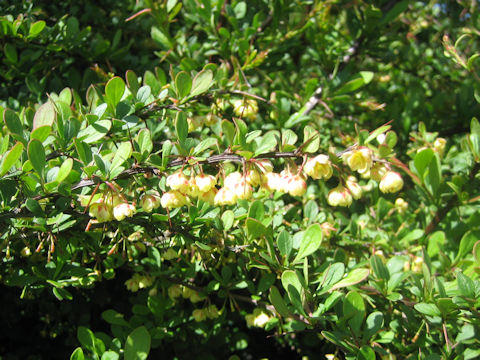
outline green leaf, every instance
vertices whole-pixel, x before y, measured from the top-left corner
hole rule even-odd
[[[146,159],[153,149],[153,144],[151,135],[150,130],[146,129],[141,129],[143,130],[140,130],[137,136],[137,141],[139,148],[141,154],[143,159]]]
[[[350,80],[344,84],[339,88],[335,94],[336,95],[340,95],[352,92],[358,89],[367,84],[373,79],[374,73],[369,71],[361,71],[360,73],[356,75]]]
[[[132,331],[127,338],[125,345],[124,356],[124,360],[143,360],[147,359],[150,350],[151,338],[149,333],[147,329],[143,326],[141,326]]]
[[[109,80],[105,88],[105,95],[107,103],[110,105],[112,111],[115,111],[117,105],[120,101],[124,94],[125,90],[125,84],[122,78],[116,76]]]
[[[255,151],[254,156],[257,156],[264,153],[274,150],[277,145],[277,138],[274,131],[270,132],[268,132],[261,138]]]
[[[122,165],[129,159],[132,154],[132,147],[130,142],[127,141],[120,144],[120,145],[115,152],[115,155],[112,161],[112,162],[111,166],[109,171],[113,173],[116,169]]]
[[[39,107],[35,113],[33,124],[33,129],[36,129],[40,127],[48,125],[48,126],[52,126],[55,121],[57,117],[57,114],[55,110],[55,106],[49,101]]]
[[[407,9],[410,2],[409,0],[402,0],[404,1],[397,2],[386,14],[379,22],[378,25],[381,26],[386,25],[390,23],[398,16]]]
[[[31,25],[29,29],[28,38],[33,38],[37,36],[42,32],[46,25],[45,21],[41,20],[31,24]]]
[[[267,228],[259,221],[255,219],[249,218],[247,218],[246,223],[247,230],[248,236],[251,239],[258,239],[262,236],[267,234]]]
[[[5,123],[5,124],[10,131],[11,133],[19,135],[21,137],[23,137],[23,126],[17,114],[13,111],[9,109],[5,109],[3,113],[3,119]]]
[[[378,137],[377,136],[387,131],[391,128],[391,125],[383,125],[375,130],[368,136],[364,142],[366,144],[367,144]]]
[[[462,295],[467,298],[471,299],[475,299],[475,285],[474,281],[467,276],[462,273],[463,272],[458,272],[457,275],[457,281],[458,287]]]
[[[281,255],[286,257],[288,258],[290,254],[293,247],[293,241],[292,237],[289,232],[285,231],[287,230],[282,230],[282,232],[278,235],[277,240],[277,245]]]
[[[43,143],[48,137],[50,135],[51,131],[51,126],[45,125],[47,126],[43,126],[39,127],[32,131],[32,132],[30,135],[30,139],[36,139]]]
[[[81,140],[87,144],[93,143],[105,137],[105,136],[109,131],[113,123],[109,120],[99,120],[79,132],[77,136],[78,139]]]
[[[350,291],[346,296],[343,303],[343,314],[349,325],[354,333],[358,333],[362,325],[365,315],[365,304],[362,297],[358,292],[354,291]]]
[[[330,265],[329,266],[324,272],[321,283],[320,282],[319,288],[323,288],[323,291],[320,293],[323,293],[330,288],[329,287],[341,280],[345,273],[345,266],[342,262],[338,262]]]
[[[264,215],[265,211],[264,206],[262,201],[258,200],[255,200],[250,206],[248,213],[248,217],[256,220],[261,221],[264,219]]]
[[[101,314],[101,315],[104,320],[108,323],[113,325],[117,325],[126,327],[130,327],[129,323],[124,319],[124,315],[114,310],[110,309],[105,311]]]
[[[29,159],[31,163],[33,168],[39,175],[42,180],[45,172],[46,164],[46,157],[44,148],[42,144],[39,140],[34,139],[29,142],[27,151]]]
[[[282,273],[281,278],[282,284],[288,295],[291,302],[299,312],[306,316],[302,303],[301,296],[303,288],[299,279],[297,275],[293,270],[287,270]]]
[[[221,123],[222,129],[222,131],[225,137],[225,141],[226,145],[232,145],[234,141],[235,133],[235,127],[231,122],[227,120],[223,120]]]
[[[480,231],[467,231],[463,236],[461,240],[460,241],[459,249],[456,257],[452,265],[453,266],[457,265],[459,261],[460,261],[464,258],[466,254],[471,252],[473,249],[473,247],[478,239],[480,239]]]
[[[321,228],[319,224],[311,224],[304,233],[300,247],[296,256],[293,262],[295,263],[307,256],[315,252],[319,247],[322,241],[323,235]]]
[[[92,352],[95,352],[95,337],[92,331],[89,329],[83,326],[79,326],[77,330],[77,338],[82,345],[83,347]]]
[[[113,351],[107,351],[102,354],[101,360],[118,360],[119,358],[119,354]]]
[[[434,151],[432,149],[428,148],[429,149],[424,149],[416,153],[414,160],[414,165],[417,172],[417,173],[421,179],[424,179],[424,175],[427,168],[434,155]]]
[[[6,43],[4,47],[4,53],[6,58],[10,63],[15,64],[18,62],[18,55],[16,47],[10,43]]]
[[[419,312],[425,315],[430,316],[441,316],[441,312],[435,304],[427,303],[418,303],[414,305],[414,308]]]
[[[176,133],[180,144],[184,143],[188,135],[188,124],[186,116],[183,112],[182,112],[177,113],[177,114],[175,126]]]
[[[306,153],[313,153],[317,152],[320,144],[320,141],[319,132],[309,125],[307,125],[304,129],[304,144],[309,143],[307,145],[303,146],[302,150]]]
[[[69,158],[67,158],[62,164],[59,170],[57,175],[56,180],[59,184],[61,182],[66,178],[67,178],[71,171],[73,166],[73,159]]]
[[[162,167],[165,168],[166,168],[169,161],[169,156],[173,147],[173,146],[170,140],[166,140],[162,146]]]
[[[375,360],[376,358],[376,356],[374,350],[370,347],[366,345],[365,345],[361,347],[357,355],[357,360]]]
[[[363,281],[369,276],[370,272],[368,269],[362,268],[357,268],[359,269],[355,269],[351,272],[343,279],[337,283],[329,289],[330,292],[338,289],[341,288],[354,285]]]
[[[280,315],[284,317],[288,317],[290,313],[290,312],[286,304],[277,287],[273,286],[270,288],[269,299],[270,301]]]
[[[384,316],[381,312],[377,311],[368,315],[366,322],[364,333],[364,337],[365,339],[369,339],[374,335],[383,327],[384,321]]]
[[[126,73],[125,77],[126,79],[127,85],[134,98],[136,98],[137,93],[140,87],[140,85],[138,81],[138,77],[135,73],[135,72],[131,70],[127,70]]]
[[[370,263],[374,273],[376,277],[382,280],[387,281],[389,280],[390,276],[390,275],[387,268],[380,257],[376,255],[373,255],[370,260]]]
[[[233,225],[234,219],[235,218],[234,214],[232,210],[227,210],[225,211],[224,211],[221,217],[221,218],[223,225],[223,229],[224,231],[228,231]]]
[[[2,160],[0,168],[0,177],[4,176],[20,158],[23,152],[24,147],[22,143],[18,142],[17,142],[5,155],[2,159]]]
[[[193,155],[196,156],[200,155],[207,149],[217,144],[218,143],[217,139],[213,138],[207,138],[202,141],[196,146],[195,147],[193,151]]]
[[[73,352],[70,357],[70,360],[85,360],[84,354],[82,349],[81,347],[77,347]]]
[[[201,94],[207,91],[213,84],[213,75],[212,71],[207,69],[208,70],[203,70],[201,71],[194,77],[192,87],[190,94],[190,98]]]
[[[183,71],[182,71],[177,74],[177,75],[175,79],[175,83],[177,94],[180,100],[181,99],[185,98],[190,92],[192,88],[192,80],[190,76],[187,72]]]

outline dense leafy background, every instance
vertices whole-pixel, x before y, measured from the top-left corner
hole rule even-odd
[[[150,357],[207,358],[316,357],[330,353],[341,358],[373,359],[378,358],[470,359],[480,355],[478,313],[480,255],[478,206],[480,127],[473,117],[479,114],[478,41],[480,24],[476,1],[225,1],[203,0],[133,1],[8,1],[0,5],[0,57],[1,162],[0,199],[2,306],[0,322],[9,330],[1,334],[0,355],[5,359],[65,359],[79,346],[88,358],[114,359],[146,346],[140,339],[151,338]],[[128,221],[84,231],[89,219],[77,195],[90,195],[96,184],[81,183],[93,174],[106,181],[138,166],[168,172],[168,140],[178,143],[171,154],[211,156],[230,148],[261,153],[260,149],[294,151],[308,138],[303,131],[319,131],[320,140],[314,152],[340,151],[366,136],[359,129],[373,130],[392,120],[394,153],[406,183],[400,195],[410,204],[404,213],[394,206],[396,195],[383,195],[376,189],[347,209],[330,207],[324,197],[337,181],[310,182],[305,197],[260,195],[257,202],[242,201],[231,207],[188,206],[167,216],[164,210],[152,214],[139,213]],[[131,202],[147,189],[166,191],[164,179],[137,174],[116,180]],[[327,221],[338,230],[302,262],[294,263],[306,230],[316,234],[317,225]],[[232,125],[235,101],[256,98],[259,112],[246,121],[245,130]],[[182,284],[207,296],[199,303],[169,296],[169,288]],[[265,329],[247,326],[245,318],[259,307],[274,314]],[[136,273],[155,277],[154,285],[136,292],[127,291],[124,283]],[[187,119],[202,118],[213,112],[224,122],[187,131]],[[191,312],[211,304],[222,310],[218,318],[195,322]],[[189,83],[200,72],[209,88],[193,95]],[[268,131],[286,132],[280,148]],[[448,139],[443,153],[434,147],[437,136]],[[275,169],[280,171],[288,161],[276,160]],[[205,166],[205,172],[216,174],[218,166]],[[166,258],[167,249],[174,249],[176,257]],[[310,100],[317,105],[305,112]],[[5,171],[7,161],[19,154]],[[318,100],[311,96],[321,88]]]

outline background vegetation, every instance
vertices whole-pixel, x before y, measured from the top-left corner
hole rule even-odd
[[[317,358],[327,356],[352,359],[472,359],[479,356],[480,232],[478,202],[480,148],[478,55],[479,19],[476,1],[227,1],[223,0],[147,1],[24,1],[3,2],[0,6],[0,111],[3,123],[0,132],[1,323],[0,350],[1,359],[85,359],[200,358]],[[179,169],[216,175],[220,184],[226,174],[255,168],[250,159],[270,158],[275,172],[303,169],[302,160],[327,153],[335,169],[332,179],[308,179],[305,193],[257,190],[252,197],[225,206],[195,199],[178,209],[148,208],[142,195],[160,196],[169,190],[166,177]],[[362,178],[343,155],[357,146],[370,148],[376,162],[402,174],[404,185],[399,193],[382,193],[373,179]],[[119,193],[137,212],[118,221],[101,221],[91,204]],[[328,193],[353,173],[364,193],[348,207],[332,206]]]

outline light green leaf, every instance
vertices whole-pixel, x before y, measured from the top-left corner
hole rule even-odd
[[[436,305],[431,303],[418,303],[414,305],[414,308],[419,312],[425,315],[430,316],[441,316],[441,312],[440,311]]]
[[[150,350],[151,338],[149,333],[147,329],[143,326],[141,326],[132,331],[127,338],[125,345],[124,356],[124,360],[143,360],[147,359]]]
[[[112,161],[111,168],[110,166],[110,171],[112,172],[120,166],[124,164],[127,159],[129,159],[132,154],[132,147],[130,142],[126,141],[126,142],[121,143],[117,150],[115,151],[115,155]]]
[[[307,125],[304,129],[304,144],[307,143],[307,145],[303,146],[302,150],[306,153],[313,153],[317,152],[320,144],[319,132],[309,125]]]
[[[31,25],[29,29],[28,38],[33,38],[37,36],[42,32],[46,25],[45,21],[41,20],[31,24]]]
[[[109,80],[105,88],[105,95],[107,103],[111,106],[112,111],[115,111],[117,105],[120,101],[124,94],[126,86],[122,78],[116,76]]]
[[[124,315],[114,310],[110,309],[105,311],[101,314],[101,315],[104,320],[108,323],[114,325],[118,325],[126,327],[130,326],[128,322],[124,319]]]
[[[299,279],[297,275],[293,270],[287,270],[282,273],[281,278],[282,284],[288,294],[290,300],[297,310],[301,312],[304,315],[306,315],[303,306],[301,298],[301,293],[302,295],[303,288]]]
[[[125,77],[126,79],[127,85],[134,98],[135,98],[138,91],[140,87],[140,85],[138,81],[138,77],[135,73],[135,72],[131,70],[127,70],[126,73]]]
[[[319,224],[311,224],[304,233],[302,241],[296,257],[295,256],[294,263],[295,263],[307,256],[315,252],[319,247],[322,241],[322,232],[321,228]]]
[[[55,106],[49,101],[39,107],[35,113],[34,119],[33,122],[33,130],[46,125],[51,126],[52,126],[56,119],[57,113],[56,115]]]
[[[267,132],[260,140],[256,149],[255,152],[254,156],[257,156],[264,153],[274,150],[277,144],[277,137],[275,136],[275,132]]]
[[[282,230],[282,232],[278,235],[277,240],[277,245],[281,255],[284,256],[288,257],[290,254],[293,247],[293,241],[292,237],[286,230]]]
[[[261,221],[264,219],[264,215],[265,211],[264,206],[262,201],[258,200],[255,200],[250,206],[248,213],[248,217],[256,220]]]
[[[224,211],[221,217],[222,222],[224,231],[228,231],[232,226],[234,221],[234,215],[233,211],[229,210],[225,211]]]
[[[35,130],[34,129],[30,135],[30,139],[36,139],[43,143],[48,137],[50,135],[51,131],[51,126],[47,125],[39,127],[38,126]]]
[[[354,291],[350,291],[346,296],[343,303],[343,311],[344,319],[347,319],[349,325],[354,333],[358,333],[362,325],[365,315],[365,304],[362,297],[358,292]]]
[[[105,137],[105,136],[111,128],[112,124],[110,120],[99,120],[79,132],[77,136],[78,139],[81,140],[87,144],[93,143]]]
[[[376,358],[376,356],[374,350],[370,347],[366,345],[365,345],[361,347],[357,355],[357,360],[375,360]]]
[[[23,127],[21,122],[17,114],[13,111],[9,109],[5,109],[3,113],[3,119],[7,127],[13,134],[18,134],[21,138],[23,135]]]
[[[144,159],[148,157],[148,156],[151,152],[153,148],[153,144],[151,135],[150,130],[146,129],[141,129],[143,130],[140,130],[137,136],[137,141],[139,148],[141,154]]]
[[[218,143],[217,139],[213,138],[207,138],[202,141],[196,146],[195,147],[193,151],[193,155],[200,155],[207,149],[217,144]]]
[[[181,99],[185,98],[190,92],[192,88],[192,80],[190,76],[187,72],[183,71],[182,71],[177,74],[177,75],[175,79],[175,84],[177,92],[177,96]]]
[[[188,124],[185,113],[179,112],[177,115],[176,119],[175,128],[178,139],[181,144],[184,143],[188,135]]]
[[[73,166],[73,161],[71,158],[67,158],[62,164],[58,172],[56,180],[59,184],[61,182],[66,178],[67,178],[71,171]]]
[[[201,71],[194,77],[193,82],[192,88],[190,93],[190,97],[193,97],[201,94],[207,91],[213,84],[213,75],[212,71],[207,69],[208,70],[203,70]]]
[[[356,75],[350,80],[341,86],[339,90],[335,93],[335,95],[339,95],[349,93],[354,91],[358,89],[367,84],[373,79],[374,73],[369,71],[361,71],[360,73]]]
[[[424,175],[427,168],[434,155],[434,153],[432,149],[428,148],[429,149],[424,149],[416,153],[414,160],[414,165],[417,172],[417,173],[422,180],[424,179]]]
[[[84,354],[82,349],[81,347],[77,347],[73,352],[70,357],[70,360],[85,360]]]
[[[368,269],[362,268],[358,268],[349,273],[346,277],[337,283],[329,289],[330,292],[336,290],[340,288],[346,287],[354,285],[363,281],[368,277],[370,272]]]
[[[264,235],[267,234],[267,228],[259,221],[255,219],[249,218],[247,218],[246,223],[247,230],[248,236],[251,239],[258,239]]]
[[[2,159],[1,165],[0,168],[0,176],[4,176],[11,168],[20,158],[22,154],[24,147],[22,143],[18,142],[5,154],[5,155]]]

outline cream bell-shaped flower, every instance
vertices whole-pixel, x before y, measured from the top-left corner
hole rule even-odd
[[[255,163],[259,169],[261,173],[268,173],[273,171],[273,165],[271,161],[267,159],[258,159],[260,160],[256,160]]]
[[[446,141],[444,138],[438,137],[440,138],[436,138],[433,144],[433,148],[435,152],[440,153],[438,154],[443,155],[445,149]]]
[[[171,285],[167,290],[168,295],[171,300],[174,300],[182,295],[183,290],[181,285],[177,284],[173,284],[175,285]]]
[[[363,192],[362,187],[358,184],[357,179],[353,176],[349,176],[346,182],[346,186],[350,192],[353,198],[353,199],[357,200],[361,198]]]
[[[214,306],[213,304],[204,309],[205,311],[206,309],[207,317],[210,319],[214,319],[219,317],[219,311],[215,304]]]
[[[135,212],[135,208],[136,207],[131,204],[125,203],[121,203],[113,208],[113,214],[114,218],[118,221],[122,221],[126,217],[132,217]]]
[[[185,174],[180,170],[168,176],[166,180],[166,185],[170,187],[173,190],[177,190],[181,192],[186,193],[187,192],[190,185],[189,180]]]
[[[174,190],[166,192],[162,195],[162,196],[160,201],[163,208],[169,209],[181,207],[187,204],[187,202],[186,198],[181,192]]]
[[[237,199],[246,200],[250,199],[252,197],[253,191],[252,186],[247,183],[245,179],[242,178],[234,187],[230,188],[231,192],[232,190],[237,198]]]
[[[152,212],[152,211],[160,206],[160,196],[156,194],[145,194],[141,197],[140,201],[140,205],[145,212]]]
[[[352,196],[349,190],[342,185],[340,183],[337,187],[329,191],[327,198],[328,205],[335,206],[349,207],[352,203]]]
[[[216,180],[214,176],[205,174],[200,174],[195,177],[195,182],[200,192],[204,193],[207,192],[211,189],[216,185]]]
[[[266,179],[263,173],[261,173],[257,170],[255,169],[251,169],[247,171],[246,178],[247,183],[254,187],[259,186],[263,183],[264,183]]]
[[[401,214],[405,213],[408,208],[408,202],[407,202],[402,198],[397,198],[395,201],[395,207],[400,214]]]
[[[349,166],[352,171],[358,171],[360,174],[369,171],[373,164],[373,153],[369,148],[365,147],[360,147],[360,148],[346,152],[341,156],[344,162]]]
[[[95,203],[90,205],[89,210],[89,215],[94,218],[96,218],[99,223],[101,223],[113,220],[113,217],[112,208],[108,205],[102,202],[97,202]]]
[[[238,100],[234,101],[233,105],[234,109],[234,112],[236,116],[245,118],[250,120],[254,120],[258,111],[258,105],[256,101],[252,99],[248,99],[244,100]]]
[[[193,177],[189,179],[189,185],[186,191],[186,194],[191,198],[196,198],[199,196],[200,192],[200,191],[197,184],[196,183],[196,177]]]
[[[392,193],[400,191],[402,188],[404,183],[402,178],[400,174],[397,172],[392,171],[388,171],[383,177],[380,182],[379,186],[380,190],[384,193]]]
[[[204,309],[195,309],[194,311],[193,309],[192,315],[195,321],[197,322],[201,322],[207,319],[207,311]]]
[[[235,193],[229,188],[228,187],[224,187],[219,190],[215,196],[214,200],[214,204],[222,206],[223,205],[233,205],[236,203],[237,197]]]
[[[306,192],[307,189],[307,185],[304,179],[301,175],[297,174],[295,175],[291,175],[287,180],[287,188],[286,188],[288,192],[291,196],[303,196]]]
[[[265,174],[267,180],[265,185],[269,190],[274,191],[282,191],[283,185],[281,184],[283,180],[280,174],[273,172],[269,172]]]
[[[237,171],[236,171],[227,175],[224,180],[224,187],[226,187],[232,189],[236,187],[238,183],[242,180],[243,177],[241,173]]]
[[[211,205],[214,205],[215,203],[215,197],[218,191],[216,188],[213,188],[206,192],[202,192],[198,195],[198,199],[199,199]]]
[[[388,170],[385,166],[384,164],[378,162],[374,164],[370,170],[370,178],[375,181],[378,182],[382,181],[381,180]]]
[[[314,179],[322,179],[327,180],[331,177],[333,173],[333,169],[329,157],[326,155],[321,154],[313,158],[311,158],[305,163],[304,170],[306,174]]]

